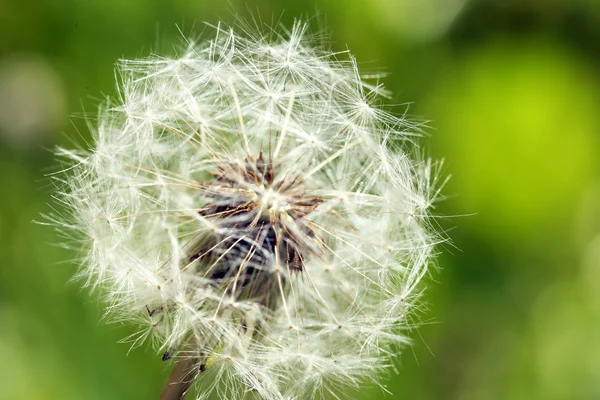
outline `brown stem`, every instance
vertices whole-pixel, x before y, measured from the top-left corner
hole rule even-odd
[[[196,368],[198,360],[194,358],[182,358],[177,361],[173,370],[160,396],[160,400],[183,400],[194,379],[196,374]]]

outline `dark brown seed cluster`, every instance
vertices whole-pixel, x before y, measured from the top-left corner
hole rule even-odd
[[[277,166],[270,160],[265,162],[262,152],[257,160],[248,155],[242,163],[226,162],[218,166],[213,180],[201,184],[202,195],[209,202],[199,213],[204,217],[212,219],[218,228],[216,233],[203,238],[191,249],[189,262],[198,261],[198,272],[238,300],[250,300],[274,310],[278,307],[282,281],[303,270],[306,257],[321,251],[322,239],[315,224],[307,216],[315,211],[323,201],[321,197],[312,195],[302,187],[303,179],[299,176],[278,176]]]

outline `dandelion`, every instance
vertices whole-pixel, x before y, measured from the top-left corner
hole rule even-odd
[[[280,35],[270,31],[215,28],[213,40],[190,44],[178,58],[153,57],[119,63],[119,98],[103,107],[92,130],[93,144],[82,150],[58,149],[68,166],[59,197],[70,212],[53,220],[84,251],[79,275],[85,283],[105,295],[107,316],[119,321],[134,321],[141,329],[127,339],[134,347],[150,341],[175,367],[161,399],[181,399],[189,392],[202,399],[216,393],[220,398],[305,399],[329,395],[340,399],[341,391],[376,382],[379,373],[390,365],[408,338],[423,287],[419,284],[435,256],[434,245],[442,239],[430,222],[430,213],[443,182],[437,177],[438,164],[414,156],[412,141],[420,131],[405,119],[385,111],[378,103],[388,94],[374,77],[361,77],[353,56],[317,46],[305,23],[298,22]]]

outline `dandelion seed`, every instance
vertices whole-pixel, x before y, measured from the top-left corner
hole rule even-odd
[[[176,366],[162,399],[181,399],[194,383],[198,400],[215,393],[223,399],[241,399],[251,391],[264,399],[306,399],[374,382],[379,372],[391,363],[399,346],[406,344],[413,314],[420,306],[421,281],[434,257],[434,245],[442,239],[428,222],[429,211],[441,191],[435,163],[410,159],[410,142],[419,129],[377,106],[377,99],[385,92],[379,83],[370,84],[360,76],[353,57],[314,46],[304,23],[297,22],[290,31],[280,35],[246,31],[240,34],[218,26],[213,40],[191,45],[179,59],[157,57],[120,62],[120,99],[100,110],[92,147],[81,151],[59,150],[69,165],[61,196],[71,213],[54,221],[87,249],[79,271],[85,283],[106,293],[108,317],[136,322],[142,329],[127,339],[136,347],[149,340],[156,346],[164,362],[172,359]]]

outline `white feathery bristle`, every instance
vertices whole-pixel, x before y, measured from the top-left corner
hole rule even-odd
[[[153,57],[119,63],[119,99],[101,109],[93,133],[93,146],[82,151],[58,150],[68,165],[61,181],[60,201],[68,205],[69,215],[54,219],[56,226],[66,231],[85,252],[79,273],[86,285],[98,288],[106,296],[108,317],[138,324],[142,329],[127,339],[137,346],[148,340],[169,359],[193,358],[200,376],[195,381],[199,400],[215,392],[222,398],[241,399],[251,390],[264,399],[306,399],[374,382],[406,342],[421,304],[422,280],[435,257],[434,245],[444,240],[430,218],[431,207],[440,196],[439,164],[417,157],[412,142],[419,129],[380,107],[380,98],[387,94],[379,82],[369,83],[360,76],[356,61],[347,53],[338,53],[313,45],[305,23],[299,22],[283,34],[216,28],[212,40],[191,44],[179,58]]]

